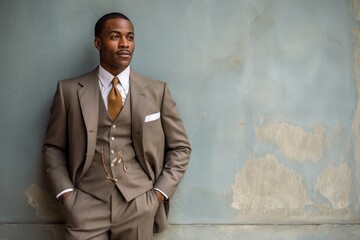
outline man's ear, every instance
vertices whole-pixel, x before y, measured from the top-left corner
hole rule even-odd
[[[101,44],[100,39],[96,37],[94,40],[94,44],[97,49],[100,50],[101,50]]]

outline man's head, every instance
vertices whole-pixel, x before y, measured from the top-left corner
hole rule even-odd
[[[121,72],[127,67],[128,67],[132,59],[132,55],[135,49],[134,28],[130,20],[124,15],[120,13],[109,13],[100,18],[97,22],[95,26],[95,38],[94,42],[95,46],[99,51],[100,57],[100,62],[101,66],[114,75],[117,75]]]

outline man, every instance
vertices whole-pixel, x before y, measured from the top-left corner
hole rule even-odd
[[[166,83],[145,78],[130,69],[130,64],[135,47],[133,25],[127,17],[120,13],[109,13],[98,20],[95,27],[95,46],[99,51],[100,65],[93,71],[77,78],[59,81],[51,109],[51,115],[43,149],[47,174],[59,201],[64,206],[65,214],[66,239],[152,239],[154,232],[162,231],[166,227],[169,202],[187,167],[191,150],[182,122],[177,112]]]

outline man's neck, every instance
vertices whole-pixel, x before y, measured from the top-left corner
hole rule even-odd
[[[122,69],[109,69],[109,68],[105,66],[100,63],[101,67],[107,71],[114,76],[117,76],[126,69],[128,68],[128,66]]]

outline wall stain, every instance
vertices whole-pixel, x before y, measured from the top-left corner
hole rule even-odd
[[[237,69],[241,67],[242,63],[242,61],[238,58],[234,57],[230,57],[228,61],[229,61],[230,66],[235,69]]]
[[[302,128],[295,126],[285,122],[280,123],[273,123],[265,126],[261,126],[256,129],[256,135],[257,139],[267,141],[272,143],[278,146],[281,152],[288,158],[301,162],[308,161],[312,161],[317,162],[322,158],[325,148],[326,144],[325,129],[322,124],[317,124],[314,128],[312,132],[307,132]]]
[[[357,102],[352,125],[352,130],[355,136],[355,156],[357,164],[357,170],[356,174],[357,180],[357,203],[356,210],[360,210],[360,185],[359,187],[360,181],[360,95],[359,97],[360,89],[360,28],[353,28],[353,34],[355,38],[354,55],[354,64],[355,78],[357,94]],[[360,1],[354,1],[354,8],[357,14],[357,19],[360,20]]]
[[[356,20],[360,21],[360,0],[353,0],[353,5],[354,9],[355,17]]]
[[[37,185],[36,184],[32,184],[25,192],[26,197],[27,195],[28,202],[36,211],[36,216],[41,219],[44,220],[48,220],[53,221],[55,222],[60,221],[63,219],[60,213],[60,209],[54,198],[50,196],[50,194],[43,190]]]
[[[340,210],[338,209],[348,208],[350,199],[350,192],[352,181],[351,172],[351,168],[347,164],[343,163],[338,166],[330,165],[318,176],[315,188],[317,190],[326,198],[331,202],[333,209]]]
[[[280,212],[284,213],[293,212],[303,213],[306,206],[314,204],[308,196],[302,183],[302,178],[300,174],[288,169],[279,163],[275,156],[271,154],[267,154],[266,156],[260,158],[254,157],[247,161],[242,169],[237,173],[234,181],[232,187],[233,198],[232,207],[246,214],[252,215],[253,214],[267,215],[271,216],[275,212]]]

